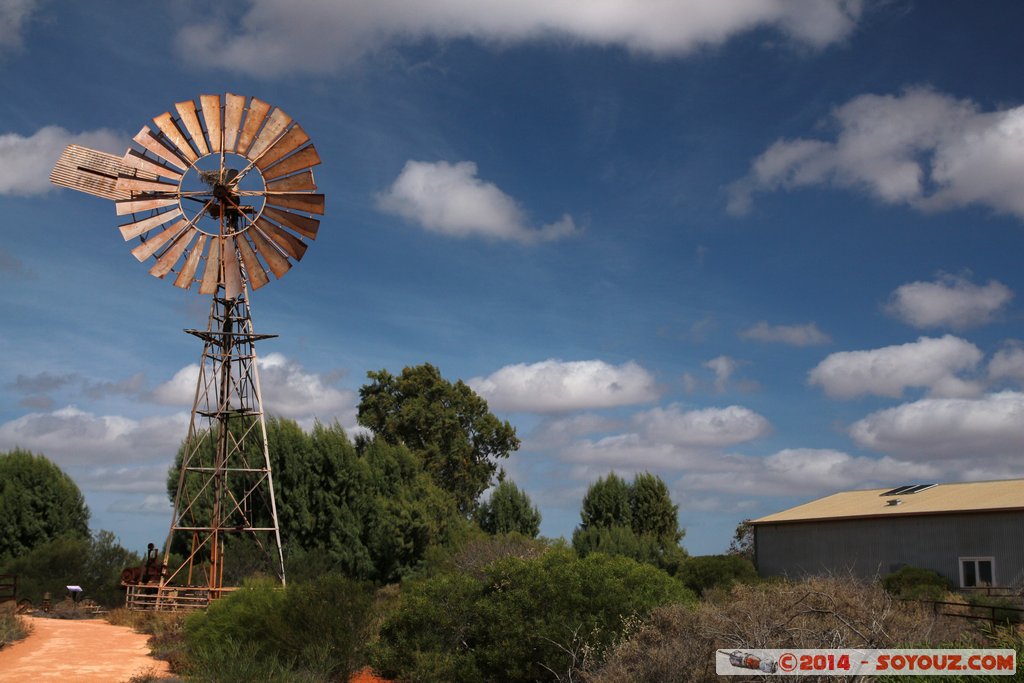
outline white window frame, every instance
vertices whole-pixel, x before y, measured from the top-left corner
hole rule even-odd
[[[965,556],[958,558],[959,583],[961,588],[984,588],[998,585],[997,581],[996,562],[994,557],[990,556]],[[992,582],[989,586],[985,586],[978,583],[979,572],[978,563],[981,561],[987,561],[991,563],[991,568]],[[966,586],[964,580],[964,562],[973,562],[975,567],[976,586]]]

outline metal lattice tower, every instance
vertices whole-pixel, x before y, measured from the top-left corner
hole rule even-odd
[[[253,543],[264,561],[265,569],[285,583],[284,565],[256,353],[256,342],[276,336],[254,333],[246,291],[231,299],[221,291],[213,299],[206,330],[186,330],[204,342],[189,430],[183,450],[172,519],[164,554],[165,575],[160,580],[158,603],[173,601],[177,585],[206,587],[209,600],[219,597],[224,587],[226,539],[233,536],[237,543]],[[175,539],[185,544],[184,559],[176,568],[171,565],[171,551]]]

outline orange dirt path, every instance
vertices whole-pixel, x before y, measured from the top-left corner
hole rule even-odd
[[[151,671],[158,675],[169,676],[167,663],[150,657],[147,645],[148,636],[136,633],[127,627],[112,625],[100,619],[82,620],[68,620],[26,617],[33,629],[28,637],[0,649],[0,683],[15,682],[62,680],[68,683],[123,683],[136,674]]]

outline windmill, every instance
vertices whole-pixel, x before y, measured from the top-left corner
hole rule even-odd
[[[204,606],[232,588],[225,584],[225,567],[235,555],[286,582],[255,343],[277,335],[255,334],[251,320],[249,292],[283,276],[306,253],[307,241],[315,239],[325,199],[317,190],[311,169],[321,161],[306,132],[280,109],[258,99],[228,93],[179,102],[141,129],[122,158],[73,144],[64,150],[51,175],[52,183],[115,201],[116,215],[130,217],[117,228],[139,262],[153,262],[148,272],[181,288],[213,296],[206,328],[185,330],[204,343],[167,540],[161,564],[152,549],[145,570],[126,574],[127,606],[146,609],[173,609]]]

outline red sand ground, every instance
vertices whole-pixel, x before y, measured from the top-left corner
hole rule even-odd
[[[0,649],[0,683],[23,683],[27,681],[63,681],[67,683],[125,683],[134,675],[145,672],[151,672],[159,676],[170,676],[167,663],[150,657],[147,645],[148,636],[136,633],[127,627],[112,625],[100,619],[84,620],[67,620],[27,617],[33,631],[27,638]],[[349,683],[391,683],[366,668],[355,674]]]
[[[365,668],[358,672],[350,679],[350,683],[392,683],[388,679],[384,679],[377,676],[369,668]]]
[[[151,671],[158,675],[168,675],[167,663],[149,657],[148,636],[136,633],[127,627],[112,625],[101,619],[68,620],[27,617],[33,632],[26,638],[0,649],[0,682],[21,683],[28,681],[58,681],[81,683],[123,683],[136,674]]]

